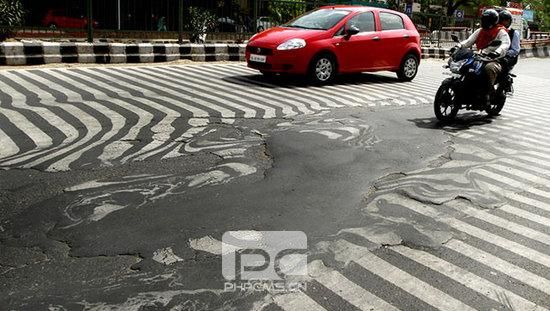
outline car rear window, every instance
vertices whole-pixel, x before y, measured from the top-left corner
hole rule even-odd
[[[357,27],[360,31],[361,32],[368,32],[375,31],[375,27],[374,14],[371,12],[365,12],[367,13],[362,13],[355,16],[350,19],[347,23],[348,27],[353,25],[353,26]]]
[[[405,29],[403,19],[399,16],[395,14],[390,13],[380,12],[380,18],[381,26],[382,30],[388,30]]]

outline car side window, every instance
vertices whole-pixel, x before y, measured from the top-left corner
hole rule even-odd
[[[375,31],[375,25],[374,14],[371,12],[366,12],[357,15],[351,18],[347,23],[347,27],[353,26],[357,27],[360,31],[361,32],[370,32]]]
[[[382,30],[388,30],[405,29],[403,19],[399,16],[395,14],[389,13],[381,12],[379,13],[380,17],[380,21]]]

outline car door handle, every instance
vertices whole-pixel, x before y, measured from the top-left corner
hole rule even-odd
[[[409,37],[411,36],[407,35],[402,36],[406,39],[411,38]]]
[[[374,36],[372,40],[375,41],[380,41],[381,40],[380,37],[376,36],[375,38]]]

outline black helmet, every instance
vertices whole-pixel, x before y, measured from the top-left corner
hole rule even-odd
[[[512,14],[507,10],[501,10],[499,14],[499,23],[503,24],[506,21],[512,22]]]
[[[496,25],[498,23],[499,19],[499,15],[496,10],[492,9],[488,9],[484,11],[483,11],[481,19],[481,25],[483,29],[490,29]]]

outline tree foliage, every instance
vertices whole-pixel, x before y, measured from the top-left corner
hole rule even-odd
[[[10,27],[19,26],[23,24],[24,20],[25,11],[22,4],[20,0],[0,0],[0,41],[2,41],[9,37],[12,32]]]
[[[280,24],[285,23],[294,18],[306,12],[307,8],[306,1],[302,0],[285,0],[281,1],[270,1],[269,6],[269,11],[271,15],[271,18],[275,23]]]
[[[217,20],[215,14],[209,10],[203,8],[197,7],[189,7],[190,18],[188,23],[188,27],[191,31],[191,42],[198,43],[204,41],[204,37],[207,32],[214,29],[217,25]]]

